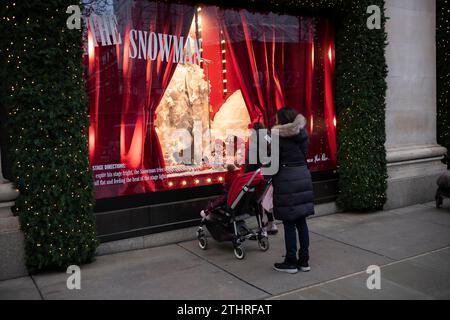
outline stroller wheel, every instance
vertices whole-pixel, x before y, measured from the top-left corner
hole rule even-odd
[[[239,246],[240,247],[235,248],[234,250],[234,254],[237,259],[241,260],[245,258],[245,252],[243,248]]]
[[[269,243],[269,241],[267,237],[265,237],[263,238],[258,241],[258,245],[261,251],[265,251],[264,252],[268,250],[270,246]]]
[[[198,238],[198,242],[199,246],[202,250],[206,250],[208,245],[208,244],[207,240],[205,236]]]

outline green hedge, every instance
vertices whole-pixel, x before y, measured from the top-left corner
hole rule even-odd
[[[383,12],[382,25],[382,30],[369,30],[366,26],[367,14],[365,14],[367,7],[374,4],[384,9],[384,0],[377,1],[369,0],[352,1],[349,8],[340,16],[336,41],[336,86],[335,101],[339,119],[338,134],[338,153],[339,191],[338,205],[346,210],[368,211],[382,208],[386,201],[387,175],[385,143],[386,139],[385,128],[385,103],[387,68],[385,57],[385,49],[387,42],[387,36],[384,29],[386,19]]]
[[[64,268],[71,264],[80,264],[91,260],[97,246],[97,242],[93,212],[93,184],[88,162],[87,133],[88,124],[86,99],[84,91],[82,60],[82,42],[81,31],[66,29],[66,8],[75,2],[67,0],[51,0],[47,1],[4,1],[1,6],[0,47],[1,64],[0,79],[2,96],[1,107],[6,109],[8,115],[7,126],[10,147],[13,159],[14,182],[21,194],[15,205],[25,237],[27,267],[31,272],[53,268]]]
[[[438,102],[438,142],[449,150],[450,150],[450,0],[437,0],[437,80]]]

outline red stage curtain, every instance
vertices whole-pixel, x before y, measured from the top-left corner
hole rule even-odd
[[[282,15],[271,13],[266,14],[252,13],[245,10],[224,10],[220,16],[219,21],[225,37],[227,52],[230,61],[226,61],[232,68],[232,76],[236,77],[250,113],[252,121],[263,121],[268,128],[274,125],[276,111],[287,104],[306,115],[311,114],[312,104],[311,97],[312,87],[313,51],[312,53],[314,31],[313,26],[313,18]]]
[[[326,49],[324,53],[325,54],[324,61],[324,116],[326,125],[326,129],[330,151],[331,160],[333,167],[336,167],[337,161],[336,125],[336,117],[333,96],[333,76],[335,67],[334,50],[334,33],[333,26],[329,20],[322,20],[323,28],[322,47]]]
[[[86,87],[90,105],[89,112],[90,121],[89,132],[89,158],[91,165],[96,165],[120,163],[120,155],[119,150],[121,111],[122,111],[120,85],[122,80],[119,68],[119,45],[101,46],[94,47],[94,41],[92,33],[90,29],[87,35],[86,51],[88,54],[84,56],[84,60],[86,77]],[[120,188],[119,186],[109,186],[109,188],[104,188],[100,191],[96,191],[98,197],[111,197],[116,196]]]
[[[227,65],[232,68],[226,77],[234,77],[230,83],[236,82],[238,87],[229,89],[230,94],[235,90],[240,89],[245,100],[252,122],[263,122],[268,129],[275,124],[277,110],[285,106],[293,107],[308,119],[308,128],[312,142],[309,152],[309,158],[315,160],[310,169],[314,171],[335,169],[336,163],[336,150],[335,117],[332,80],[334,69],[334,54],[332,22],[326,18],[300,17],[286,15],[251,13],[246,10],[219,10],[217,14],[220,27],[224,34],[226,43]],[[327,160],[322,154],[332,158]]]
[[[241,90],[249,112],[251,120],[254,122],[259,121],[264,122],[267,127],[273,124],[274,111],[283,105],[284,101],[277,75],[275,71],[275,53],[277,45],[275,41],[275,27],[273,23],[274,14],[252,14],[245,10],[223,10],[219,16],[219,22],[225,37],[226,49],[228,56],[227,65],[231,66],[231,70],[238,83]],[[268,21],[267,25],[263,24],[264,20]],[[281,42],[279,48],[283,45]]]
[[[128,49],[129,39],[126,38],[123,54],[124,89],[121,131],[121,162],[127,164],[127,169],[146,169],[159,168],[164,169],[165,165],[161,148],[154,124],[156,110],[172,77],[177,65],[173,62],[174,46],[171,46],[168,62],[161,59],[161,50],[156,60],[134,59],[128,58]],[[187,37],[193,20],[195,10],[194,6],[167,3],[138,1],[133,3],[131,10],[131,21],[133,25],[128,27],[126,34],[128,38],[130,29],[143,30],[170,35]],[[166,181],[159,179],[155,182],[151,180],[126,184],[125,194],[130,194],[154,191],[164,187]]]

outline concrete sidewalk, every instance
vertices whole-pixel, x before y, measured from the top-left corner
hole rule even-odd
[[[210,239],[208,251],[200,250],[196,241],[185,242],[167,246],[100,256],[92,264],[81,267],[81,290],[67,290],[66,283],[68,273],[51,273],[0,282],[0,299],[229,299],[450,299],[450,209],[447,201],[443,209],[435,209],[433,203],[370,214],[337,214],[309,219],[311,238],[311,272],[292,275],[278,273],[272,270],[272,263],[282,260],[284,252],[283,233],[270,238],[270,250],[264,253],[259,250],[255,242],[249,241],[246,245],[246,258],[243,262],[235,259],[230,244],[220,244]],[[366,281],[369,276],[365,271],[369,265],[381,266],[381,290],[367,290]]]

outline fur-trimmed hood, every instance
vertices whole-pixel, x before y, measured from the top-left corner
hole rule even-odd
[[[280,137],[290,137],[298,135],[301,129],[303,129],[306,125],[306,120],[304,116],[300,114],[299,114],[293,122],[283,125],[277,125],[272,128],[275,129],[279,130],[279,133]]]

